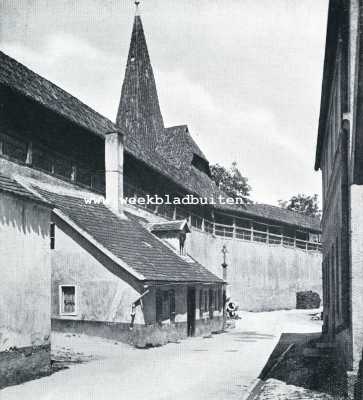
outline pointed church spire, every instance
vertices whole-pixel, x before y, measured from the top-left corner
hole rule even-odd
[[[116,121],[117,126],[124,130],[130,138],[125,140],[132,140],[133,142],[146,144],[150,150],[155,149],[158,137],[164,129],[163,119],[161,114],[153,71],[151,65],[143,28],[141,18],[138,14],[138,1],[135,1],[136,9],[126,69]]]

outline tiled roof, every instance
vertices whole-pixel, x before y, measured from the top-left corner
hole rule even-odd
[[[109,119],[104,117],[76,98],[54,84],[29,69],[4,53],[0,51],[0,83],[15,90],[37,102],[56,113],[89,130],[101,136],[108,132],[117,130],[115,126]]]
[[[303,228],[310,229],[316,231],[321,231],[320,223],[320,219],[316,217],[310,217],[300,213],[284,209],[280,207],[263,204],[251,204],[246,206],[241,212],[251,217],[254,216],[258,216],[262,218],[274,221],[278,221],[286,224],[293,225]]]
[[[141,70],[148,74],[151,94],[149,100],[142,106],[142,98],[138,98],[135,93],[135,85],[124,84],[123,93],[130,102],[122,102],[121,96],[120,110],[130,116],[123,120],[124,127],[129,127],[125,140],[125,151],[166,177],[175,182],[187,192],[203,197],[212,197],[217,200],[220,195],[225,199],[226,196],[208,175],[190,164],[195,153],[207,162],[206,158],[190,134],[186,125],[164,128],[159,107],[153,100],[157,94],[154,80],[152,76],[152,70],[149,59],[144,54],[143,58],[147,60],[147,67]],[[113,123],[68,93],[0,51],[0,84],[8,86],[88,130],[102,137],[108,132],[118,129]],[[320,219],[314,219],[273,206],[256,204],[244,207],[222,204],[215,207],[223,211],[264,218],[278,222],[294,225],[309,229],[320,230]],[[136,117],[141,118],[141,112],[148,114],[151,102],[156,107],[152,112],[155,117],[153,122],[148,122],[145,132],[153,135],[152,146],[138,133]],[[137,100],[139,107],[139,114],[134,111],[126,110],[122,104],[132,104]],[[134,79],[135,71],[131,69],[125,76],[125,81]]]
[[[156,223],[152,224],[149,228],[151,232],[160,232],[177,231],[181,231],[186,227],[188,232],[190,232],[186,220],[178,220],[174,221],[170,221],[161,223]]]
[[[36,187],[38,192],[84,231],[94,238],[98,243],[124,262],[135,271],[144,276],[146,281],[195,282],[223,282],[220,279],[197,262],[186,262],[161,241],[138,222],[134,217],[127,219],[121,219],[103,204],[86,204],[84,199],[65,195],[56,194]]]
[[[30,200],[47,204],[49,204],[43,200],[39,197],[35,195],[30,191],[28,190],[19,183],[13,179],[9,177],[2,175],[0,175],[0,191],[12,193],[12,194],[17,196],[24,197]]]

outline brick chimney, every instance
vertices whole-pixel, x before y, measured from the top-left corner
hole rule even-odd
[[[124,146],[124,134],[120,131],[106,133],[105,144],[105,162],[106,178],[105,176],[106,184],[106,201],[109,207],[115,212],[123,215],[123,162],[124,158],[123,154]]]

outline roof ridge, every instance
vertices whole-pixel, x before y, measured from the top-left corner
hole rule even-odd
[[[187,128],[189,134],[189,132],[188,125],[186,124],[177,124],[179,125],[167,126],[169,127],[165,127],[163,128],[167,130],[170,129],[180,128],[184,127]]]

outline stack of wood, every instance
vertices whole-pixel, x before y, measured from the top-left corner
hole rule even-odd
[[[299,309],[315,309],[320,307],[321,301],[319,294],[315,292],[311,291],[302,291],[296,293],[296,308]]]

